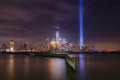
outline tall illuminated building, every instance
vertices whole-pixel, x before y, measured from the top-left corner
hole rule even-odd
[[[56,27],[56,41],[57,47],[59,45],[60,37],[60,33],[59,28],[60,28],[58,24]]]
[[[9,46],[10,44],[10,52],[14,52],[15,50],[14,42],[15,41],[11,40]]]
[[[65,38],[64,39],[63,37],[62,44],[68,43],[67,42]]]
[[[50,41],[51,40],[47,39],[46,38],[45,45],[47,48],[48,51],[50,48]]]
[[[59,45],[60,33],[59,31],[56,31],[56,41],[57,45]]]

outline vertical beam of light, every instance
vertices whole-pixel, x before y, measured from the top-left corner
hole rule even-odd
[[[79,5],[79,13],[80,23],[79,21],[80,25],[79,24],[80,27],[80,48],[81,50],[84,42],[83,41],[84,37],[83,39],[83,0],[80,0],[79,3],[80,7]]]

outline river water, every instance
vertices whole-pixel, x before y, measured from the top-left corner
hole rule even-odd
[[[71,68],[67,65],[64,59],[58,58],[52,58],[44,57],[34,56],[16,55],[6,55],[0,54],[0,80],[120,80],[120,55],[100,55],[90,55],[86,54],[72,55],[72,57],[76,59],[76,72],[73,72]]]

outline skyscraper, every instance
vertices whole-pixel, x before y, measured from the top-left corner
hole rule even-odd
[[[59,31],[56,31],[56,41],[57,45],[59,45],[60,33]]]
[[[56,44],[58,48],[60,41],[60,33],[59,28],[60,28],[58,24],[56,27]]]
[[[14,41],[12,39],[10,42],[10,52],[14,52],[15,50],[14,45]]]

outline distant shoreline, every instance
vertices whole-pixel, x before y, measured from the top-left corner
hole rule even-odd
[[[34,54],[39,54],[40,56],[40,53],[42,57],[43,54],[51,55],[52,54],[56,55],[54,54],[60,55],[69,54],[120,54],[120,51],[115,51],[111,52],[63,52],[65,53],[59,52],[0,52],[0,54],[23,54],[27,55]],[[58,54],[58,53],[59,53],[60,54]]]

